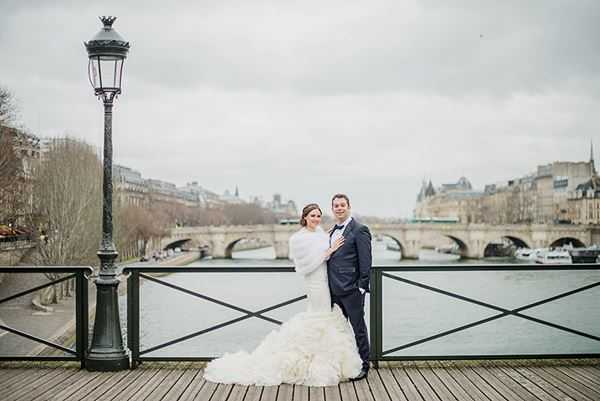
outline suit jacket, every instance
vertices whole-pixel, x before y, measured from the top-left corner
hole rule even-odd
[[[367,226],[361,224],[353,218],[344,229],[343,235],[345,239],[344,245],[331,255],[327,263],[329,286],[332,294],[338,295],[342,295],[358,289],[359,287],[369,291],[370,273],[372,262],[371,239],[371,234]]]

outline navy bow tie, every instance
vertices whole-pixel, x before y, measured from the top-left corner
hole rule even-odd
[[[333,228],[332,233],[337,230],[340,229],[338,230],[342,230],[344,227],[344,225],[338,225],[336,224]]]

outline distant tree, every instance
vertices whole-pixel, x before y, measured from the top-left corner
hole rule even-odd
[[[115,216],[115,236],[119,252],[126,252],[126,256],[132,256],[137,257],[143,255],[147,252],[148,243],[153,239],[159,239],[169,234],[170,222],[168,215],[162,207],[150,207],[152,208],[133,206],[130,205],[120,208]]]
[[[17,218],[23,209],[23,205],[26,199],[25,187],[23,177],[23,165],[14,148],[13,134],[13,130],[0,125],[0,224],[5,224],[16,223]]]
[[[4,87],[0,87],[0,224],[6,224],[15,223],[18,215],[22,209],[24,201],[26,197],[23,186],[23,165],[15,149],[14,135],[16,131],[11,126],[16,117],[16,105],[12,93]]]
[[[40,265],[96,265],[98,261],[96,253],[99,247],[101,234],[102,186],[102,166],[94,148],[84,142],[68,138],[61,138],[55,140],[49,147],[42,161],[33,171],[34,181],[33,193],[35,209],[35,224],[44,234],[39,240],[37,253],[33,256],[34,262]],[[46,304],[49,296],[51,302],[57,302],[62,288],[55,287],[53,293],[45,292],[42,302]],[[61,276],[57,274],[46,274],[50,280],[56,280]]]
[[[277,222],[276,216],[271,212],[255,204],[247,203],[241,204],[225,204],[223,211],[226,220],[226,224],[235,225],[273,224]]]
[[[12,93],[6,88],[0,86],[0,127],[4,127],[9,126],[13,123],[16,118],[17,110],[15,99]]]

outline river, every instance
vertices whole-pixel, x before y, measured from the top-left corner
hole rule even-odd
[[[514,316],[506,316],[475,327],[392,353],[399,356],[502,354],[579,353],[600,352],[600,342]],[[600,270],[582,271],[554,270],[546,271],[433,272],[404,272],[393,275],[456,293],[506,309],[514,309],[586,285],[600,281]],[[500,313],[494,310],[426,290],[389,278],[383,278],[383,349],[388,350]],[[243,313],[174,290],[153,282],[143,280],[141,291],[141,341],[143,349],[240,317]],[[164,276],[163,280],[252,311],[257,311],[304,294],[302,278],[294,273],[183,273]],[[253,349],[267,333],[278,325],[258,318],[251,318],[147,354],[149,356],[217,356],[229,351]],[[523,314],[600,337],[600,286],[583,292],[523,311]],[[234,252],[232,260],[203,260],[195,262],[189,266],[291,266],[289,261],[275,259],[272,247],[249,251]],[[399,260],[399,253],[386,249],[385,243],[373,242],[374,265],[418,265],[425,262]],[[305,301],[301,301],[265,314],[271,318],[284,321],[305,308]],[[512,259],[497,260],[462,260],[455,263],[516,263]],[[369,318],[369,300],[367,296],[365,309],[367,322]],[[121,310],[125,313],[125,305],[122,299]]]

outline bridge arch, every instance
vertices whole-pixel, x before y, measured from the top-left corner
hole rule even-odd
[[[530,247],[527,242],[520,238],[515,236],[509,235],[505,235],[507,236],[503,236],[503,238],[506,238],[512,241],[513,244],[518,248],[530,248]]]
[[[184,244],[186,244],[190,245],[191,243],[191,238],[187,238],[183,239],[179,239],[166,244],[163,248],[163,250],[173,249],[178,248],[176,247],[182,248]]]
[[[377,233],[378,236],[387,238],[391,240],[398,246],[400,254],[400,258],[398,259],[402,259],[405,258],[407,254],[404,246],[400,240],[399,240],[394,236],[390,234],[384,233]]]
[[[584,247],[586,246],[583,241],[577,238],[571,237],[562,237],[555,240],[550,244],[550,248],[562,247],[563,246],[571,244],[573,247],[577,248]]]
[[[444,236],[451,239],[452,240],[458,245],[461,257],[462,258],[468,257],[469,255],[469,248],[466,242],[456,236],[447,234],[441,234]]]
[[[513,256],[511,255],[502,254],[504,249],[496,249],[496,251],[500,251],[502,253],[499,255],[496,253],[494,248],[497,248],[493,239],[492,241],[488,241],[483,250],[482,257],[501,256]],[[515,248],[530,248],[527,242],[518,237],[510,235],[504,235],[498,238],[499,239],[506,240],[510,241]]]
[[[247,240],[258,240],[267,243],[275,250],[275,244],[270,241],[265,241],[265,239],[257,236],[243,236],[245,237],[238,238],[230,242],[226,245],[224,253],[224,258],[227,259],[233,259],[233,256],[232,256],[234,248],[240,241]]]

